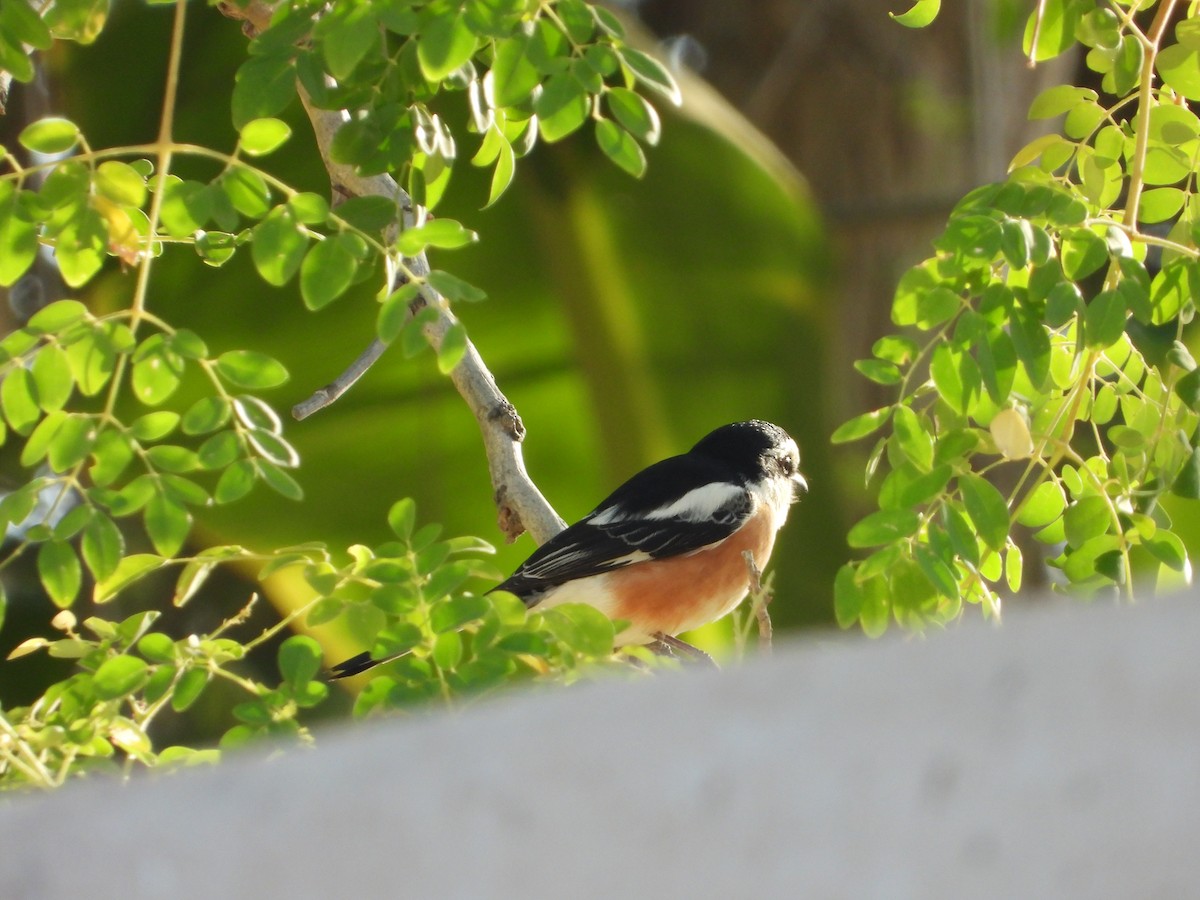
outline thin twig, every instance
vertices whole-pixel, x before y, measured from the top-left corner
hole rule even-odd
[[[524,436],[524,427],[514,406],[503,395],[473,344],[469,340],[463,358],[450,374],[450,379],[475,416],[482,434],[497,509],[499,526],[510,541],[526,530],[539,545],[567,527],[526,473],[520,444]],[[351,166],[335,162],[329,154],[333,138],[347,120],[348,112],[317,109],[301,84],[296,87],[311,122],[318,147],[334,191],[349,196],[383,196],[396,203],[401,212],[404,227],[411,227],[417,212],[406,193],[390,175],[362,176]],[[376,340],[340,378],[297,406],[307,416],[338,398],[382,353],[385,346]],[[445,300],[425,282],[413,308],[428,307],[436,311],[437,316],[422,329],[427,342],[436,349],[457,321]],[[275,6],[258,0],[241,7],[229,2],[218,5],[224,15],[245,22],[244,30],[252,36],[268,26]],[[423,278],[431,271],[424,253],[404,260],[405,266],[414,277]]]
[[[295,419],[302,420],[336,401],[348,389],[381,357],[388,345],[376,338],[371,343],[338,378],[316,391],[307,399],[293,406],[292,414]]]
[[[760,651],[765,654],[771,653],[773,639],[773,628],[768,608],[773,598],[773,591],[769,584],[764,584],[762,577],[762,570],[758,567],[752,551],[747,550],[742,553],[750,576],[750,592],[752,607],[758,626]]]

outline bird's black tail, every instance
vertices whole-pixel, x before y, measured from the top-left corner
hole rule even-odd
[[[383,664],[394,660],[405,654],[399,654],[381,659],[373,659],[369,651],[365,651],[331,667],[329,676],[329,680],[335,680],[355,676]]]

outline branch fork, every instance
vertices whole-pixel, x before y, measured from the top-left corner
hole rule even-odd
[[[475,417],[482,433],[500,528],[510,543],[526,530],[539,545],[567,527],[526,472],[521,447],[525,429],[513,404],[504,396],[476,348],[469,340],[463,358],[450,374],[450,379]],[[329,153],[333,138],[349,117],[348,111],[318,109],[301,84],[296,88],[312,127],[334,194],[346,197],[381,196],[396,203],[402,212],[402,228],[414,227],[418,211],[406,191],[389,175],[362,176],[350,166],[333,161]],[[300,420],[334,402],[378,360],[388,346],[376,338],[342,375],[293,408],[293,415]],[[427,306],[437,314],[423,329],[426,340],[436,351],[457,320],[443,296],[424,282],[408,314]],[[224,2],[218,6],[223,15],[243,22],[244,33],[253,37],[268,27],[276,7],[262,0],[253,0],[244,6]],[[408,272],[422,279],[431,272],[425,253],[403,260]]]

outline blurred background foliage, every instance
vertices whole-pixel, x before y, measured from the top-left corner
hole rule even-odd
[[[811,490],[784,531],[774,558],[776,601],[771,613],[779,630],[832,624],[832,577],[846,556],[845,529],[867,507],[858,448],[832,455],[827,437],[839,422],[880,402],[850,366],[885,328],[898,274],[924,255],[953,203],[972,186],[1002,177],[1009,156],[1030,138],[1024,111],[1041,86],[1064,79],[1061,68],[1026,69],[1016,49],[1019,23],[1031,4],[1007,0],[949,4],[934,28],[911,32],[888,21],[889,0],[646,0],[620,9],[677,68],[686,99],[681,110],[664,110],[664,134],[643,180],[633,180],[604,161],[586,137],[534,149],[503,201],[485,211],[486,174],[471,170],[465,146],[441,212],[480,232],[480,244],[432,259],[489,292],[489,301],[459,310],[471,337],[526,423],[529,472],[562,516],[574,521],[637,468],[685,448],[717,424],[753,417],[772,419],[798,437]],[[317,539],[338,546],[386,539],[385,510],[401,495],[416,498],[422,520],[443,522],[446,532],[500,540],[476,423],[428,355],[406,360],[396,348],[335,405],[287,430],[304,460],[297,476],[307,496],[295,504],[257,487],[254,501],[200,515],[193,544],[238,542],[256,548]],[[291,381],[270,396],[283,411],[337,375],[371,338],[377,308],[366,287],[315,314],[304,310],[294,285],[271,289],[254,275],[247,253],[215,272],[189,252],[168,252],[156,267],[150,308],[204,335],[215,353],[246,346],[275,355],[292,371]],[[171,9],[115,0],[109,25],[91,47],[55,46],[37,86],[16,88],[4,129],[6,140],[31,119],[57,112],[75,119],[96,147],[152,140],[156,133]],[[232,148],[229,96],[246,41],[234,24],[200,2],[190,9],[176,138]],[[329,191],[302,114],[295,104],[286,114],[297,135],[266,167],[303,190]],[[113,264],[82,298],[99,310],[125,305],[131,277]],[[226,613],[244,603],[254,585],[222,577],[206,593]],[[528,536],[499,551],[498,568],[510,572],[533,548]],[[276,608],[291,608],[303,587],[277,578],[268,591]],[[325,635],[330,657],[362,650],[353,635]],[[4,646],[21,641],[24,612],[14,598]],[[695,638],[718,653],[728,640],[727,623]],[[181,175],[212,175],[201,163],[185,163]],[[45,622],[45,609],[29,610],[27,622]],[[203,615],[204,604],[194,600],[187,615]]]

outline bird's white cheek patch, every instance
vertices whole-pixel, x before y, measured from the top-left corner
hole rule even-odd
[[[764,507],[769,510],[774,531],[778,531],[785,524],[789,510],[795,495],[794,488],[790,482],[779,478],[772,478],[762,484],[756,485],[751,491],[756,501],[756,507]]]

